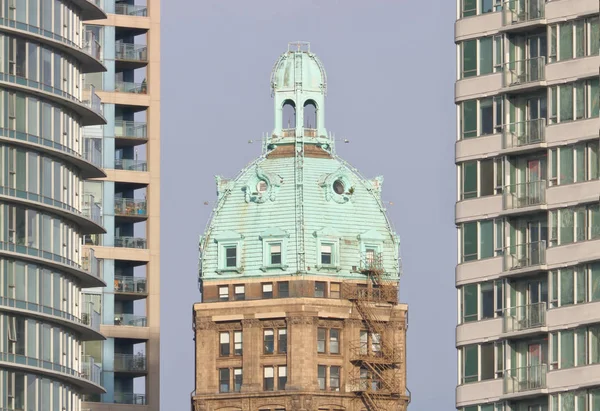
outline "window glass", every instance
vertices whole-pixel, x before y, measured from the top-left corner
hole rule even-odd
[[[230,246],[232,247],[227,247],[225,248],[226,254],[226,267],[229,268],[236,267],[237,265],[236,259],[237,257],[237,250],[235,246]]]
[[[471,222],[463,224],[463,261],[470,261],[478,259],[477,244],[477,222]]]
[[[559,25],[559,36],[560,34],[559,43],[559,59],[562,60],[571,59],[573,56],[573,27],[572,22],[566,22]]]
[[[480,111],[481,131],[481,135],[488,135],[494,133],[494,122],[493,113],[494,115],[493,106],[493,98],[486,98],[480,100]]]
[[[590,265],[591,277],[591,301],[600,301],[600,263],[597,262]]]
[[[568,368],[574,366],[574,331],[562,331],[560,335],[560,368]]]
[[[481,352],[481,380],[486,380],[494,378],[494,343],[488,343],[486,344],[482,344],[480,348]]]
[[[482,319],[493,318],[495,313],[494,300],[494,286],[493,282],[487,282],[481,284],[481,305]]]
[[[494,159],[488,159],[486,160],[480,160],[480,174],[481,178],[480,189],[480,195],[483,196],[493,195],[495,187],[494,174]]]
[[[484,37],[479,40],[479,46],[480,50],[479,63],[480,65],[479,70],[481,75],[492,73],[493,69],[493,37]],[[490,5],[490,12],[491,10],[491,4]],[[489,0],[490,4],[491,0]]]
[[[600,18],[597,17],[589,19],[590,46],[590,55],[598,55],[600,51],[600,34],[599,19]]]
[[[563,85],[559,87],[560,99],[560,122],[573,120],[573,84],[569,85]]]
[[[585,25],[584,20],[576,20],[575,23],[575,42],[576,40],[575,49],[575,57],[579,58],[584,57],[586,48]]]
[[[477,185],[478,187],[477,178],[477,161],[472,161],[463,163],[463,199],[473,198],[477,197]]]
[[[494,0],[481,0],[481,13],[486,13],[493,12],[493,4]]]
[[[480,221],[480,239],[481,243],[480,252],[480,258],[488,258],[494,256],[494,233],[493,220]]]
[[[272,265],[276,265],[281,264],[281,244],[277,243],[279,244],[271,244],[270,247],[270,262]]]
[[[326,265],[331,265],[332,263],[332,245],[328,244],[322,244],[321,247],[321,264]]]
[[[478,304],[477,299],[477,284],[471,284],[463,286],[463,305],[463,317],[465,322],[477,321],[478,317],[477,308]]]
[[[467,78],[468,77],[477,76],[477,40],[463,41],[463,77]]]
[[[289,283],[287,282],[279,282],[278,285],[278,297],[281,298],[285,298],[289,297]]]
[[[463,138],[471,138],[477,136],[477,100],[470,100],[462,103],[463,113]]]
[[[574,273],[573,269],[562,269],[560,272],[560,291],[561,305],[569,305],[574,303]]]
[[[332,354],[339,354],[339,346],[340,330],[338,329],[330,329],[329,348],[329,352]]]
[[[573,147],[561,147],[559,152],[560,158],[560,184],[568,184],[574,182],[573,150]]]
[[[590,110],[590,117],[598,117],[600,110],[600,88],[599,86],[600,80],[597,78],[589,80],[590,88],[590,99],[591,103]]]
[[[464,379],[464,383],[476,382],[478,379],[478,345],[471,345],[463,347]]]
[[[273,287],[272,283],[267,283],[269,284],[263,284],[262,287],[262,297],[265,298],[272,298],[273,296]]]
[[[568,208],[560,210],[560,244],[568,244],[574,242],[574,210]]]
[[[327,330],[328,329],[322,328],[318,328],[317,333],[317,352],[320,353],[325,353],[326,338]]]

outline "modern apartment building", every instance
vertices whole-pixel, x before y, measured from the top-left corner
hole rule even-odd
[[[575,411],[600,410],[600,254],[599,77],[600,55],[599,2],[595,0],[513,0],[504,2],[488,0],[458,0],[455,33],[458,72],[455,88],[458,121],[456,150],[457,182],[456,224],[458,231],[458,264],[455,271],[458,296],[458,324],[455,337],[458,354],[458,383],[455,406],[462,411]]]
[[[87,396],[84,407],[91,411],[140,409],[159,410],[159,341],[160,279],[159,275],[160,155],[160,0],[102,0],[99,4],[107,18],[85,22],[83,31],[96,40],[106,72],[85,75],[85,87],[93,87],[101,99],[106,125],[84,127],[83,138],[86,154],[103,169],[106,177],[84,182],[83,190],[88,206],[102,212],[106,234],[86,236],[85,249],[90,250],[102,261],[102,277],[107,285],[105,289],[85,289],[84,302],[92,317],[99,316],[102,323],[100,330],[107,341],[84,343],[84,353],[101,365],[104,394]]]
[[[82,126],[102,126],[106,122],[98,96],[82,83],[82,74],[105,71],[96,43],[82,31],[82,21],[106,18],[104,12],[93,3],[86,0],[1,0],[0,5],[0,342],[0,410],[25,410],[80,411],[83,395],[102,395],[105,391],[101,385],[100,364],[91,356],[82,354],[82,344],[100,343],[104,338],[100,333],[98,317],[91,317],[82,302],[81,289],[89,287],[100,289],[105,286],[94,250],[81,248],[83,235],[102,235],[105,231],[98,210],[88,207],[82,182],[88,179],[106,177],[105,173],[85,153]]]
[[[323,65],[307,43],[291,43],[276,63],[271,76],[272,93],[275,104],[275,128],[263,141],[263,153],[234,179],[217,178],[218,198],[206,231],[200,240],[200,283],[202,302],[193,306],[196,352],[196,382],[192,400],[192,410],[295,410],[405,410],[410,398],[406,385],[405,339],[407,324],[407,305],[398,303],[398,286],[400,270],[399,240],[387,218],[381,196],[383,177],[368,180],[334,153],[335,141],[326,131],[324,109],[327,80]]]

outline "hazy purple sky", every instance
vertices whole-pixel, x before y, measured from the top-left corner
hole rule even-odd
[[[260,152],[260,144],[247,144],[273,129],[273,101],[270,97],[269,77],[272,66],[291,40],[311,41],[311,48],[322,60],[328,75],[328,97],[326,101],[326,127],[339,138],[349,139],[351,144],[338,144],[338,153],[368,177],[384,174],[383,198],[394,203],[387,208],[400,236],[404,273],[401,283],[401,300],[409,304],[408,354],[408,386],[414,396],[409,411],[454,409],[456,377],[454,268],[456,260],[456,238],[454,225],[455,173],[453,163],[455,134],[453,25],[455,18],[455,1],[371,0],[367,1],[333,0],[290,1],[282,0],[162,0],[162,218],[161,409],[168,411],[190,410],[190,393],[194,388],[194,351],[192,327],[192,304],[200,299],[197,285],[198,237],[203,231],[216,197],[214,174],[232,177]]]

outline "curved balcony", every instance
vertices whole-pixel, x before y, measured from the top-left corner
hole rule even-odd
[[[146,45],[134,44],[117,42],[115,46],[115,57],[116,65],[119,69],[126,70],[134,70],[146,66],[148,63],[148,49]]]
[[[81,288],[105,287],[106,283],[99,277],[93,274],[93,270],[87,271],[79,264],[67,258],[45,251],[39,249],[4,241],[0,241],[0,255],[11,258],[30,261],[37,264],[44,265],[71,275],[79,280]]]
[[[69,0],[73,3],[79,7],[81,11],[80,18],[83,21],[92,20],[107,19],[107,14],[101,9],[101,0]]]
[[[73,149],[56,142],[36,136],[11,130],[4,128],[0,128],[0,142],[5,141],[18,146],[28,149],[32,149],[47,153],[78,168],[81,172],[81,179],[98,178],[106,177],[105,171],[86,159]]]
[[[83,394],[102,394],[107,391],[100,385],[99,374],[97,380],[95,379],[96,375],[89,373],[83,373],[68,367],[48,361],[43,360],[22,355],[0,352],[0,366],[6,368],[43,375],[53,379],[66,380],[71,384],[79,388]]]
[[[502,149],[505,154],[520,153],[542,149],[546,148],[545,130],[546,130],[546,118],[540,118],[531,120],[507,124],[503,126],[502,145]]]
[[[82,341],[89,341],[104,340],[105,338],[99,331],[99,326],[97,330],[88,323],[86,323],[85,318],[79,318],[71,314],[55,308],[33,303],[0,296],[0,311],[2,311],[14,314],[38,319],[43,322],[54,323],[77,332]]]
[[[25,78],[4,73],[0,73],[0,86],[34,95],[43,99],[47,99],[70,109],[79,115],[82,126],[99,125],[106,124],[106,120],[101,113],[101,103],[93,88],[83,91],[84,100],[80,101],[75,97],[63,91],[36,81],[29,80]]]
[[[11,188],[0,186],[0,199],[8,202],[20,204],[25,206],[42,210],[46,210],[76,224],[80,229],[82,234],[93,234],[106,233],[106,231],[102,226],[101,218],[96,215],[86,208],[84,199],[84,211],[82,212],[67,204],[39,194]]]
[[[114,281],[115,298],[121,300],[134,300],[144,298],[148,295],[146,278],[129,276],[115,276]]]
[[[41,28],[27,24],[4,18],[0,18],[0,32],[17,35],[23,37],[33,40],[61,51],[71,56],[80,63],[79,69],[83,73],[106,72],[107,68],[103,64],[100,58],[99,49],[88,42],[83,48],[72,41],[62,36]]]

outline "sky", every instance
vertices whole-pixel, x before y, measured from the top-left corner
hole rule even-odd
[[[400,238],[404,272],[401,282],[401,301],[410,304],[407,348],[408,386],[413,396],[409,411],[455,409],[456,374],[455,328],[456,324],[456,293],[455,289],[456,239],[454,220],[455,185],[454,150],[456,120],[454,103],[455,51],[453,40],[455,2],[446,0],[420,1],[394,0],[254,0],[163,0],[161,20],[161,145],[161,410],[190,410],[190,394],[194,388],[194,347],[192,325],[192,304],[201,300],[197,285],[198,243],[216,199],[215,175],[233,177],[261,152],[260,143],[247,143],[273,130],[274,103],[270,96],[270,73],[275,62],[290,41],[309,41],[327,70],[326,128],[340,139],[349,139],[349,144],[337,144],[337,154],[359,169],[366,178],[384,174],[383,197]]]

